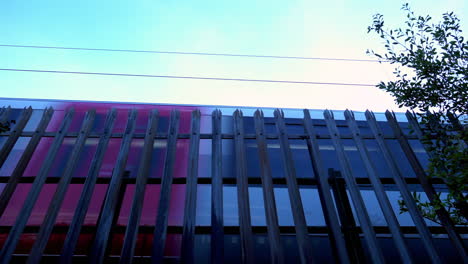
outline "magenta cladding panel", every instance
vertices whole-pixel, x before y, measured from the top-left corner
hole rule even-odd
[[[59,128],[67,110],[74,108],[75,112],[68,132],[79,132],[86,112],[92,109],[96,110],[96,116],[91,133],[102,133],[108,111],[113,108],[117,109],[117,117],[112,133],[123,133],[126,126],[129,110],[137,108],[138,112],[135,129],[135,133],[145,133],[150,111],[158,108],[159,114],[158,133],[167,133],[171,111],[176,109],[180,112],[179,133],[190,133],[191,119],[191,112],[198,109],[207,118],[202,118],[201,127],[207,126],[211,127],[211,107],[192,107],[188,106],[86,102],[46,101],[30,100],[0,100],[1,105],[10,105],[14,108],[22,108],[29,105],[36,111],[41,111],[47,107],[54,107],[54,114],[45,132],[56,132]],[[13,226],[32,184],[19,184],[6,210],[0,219],[0,226]],[[56,221],[56,225],[70,225],[74,212],[83,187],[83,184],[70,184],[59,214]],[[148,185],[146,189],[140,225],[151,226],[155,223],[160,190],[160,185]],[[168,224],[172,226],[182,226],[185,195],[185,185],[174,184],[172,188],[170,211]],[[45,184],[27,224],[37,226],[42,223],[46,213],[57,184]],[[53,137],[43,137],[36,149],[23,175],[34,177],[39,171],[53,141]],[[76,137],[66,137],[57,154],[49,173],[49,177],[59,177],[63,171],[75,143]],[[86,177],[92,159],[96,150],[99,138],[88,138],[81,154],[73,177]],[[98,177],[110,177],[115,164],[122,140],[121,138],[112,138],[105,153],[102,165]],[[99,216],[100,207],[103,201],[107,188],[107,184],[97,184],[87,214],[84,225],[95,225]],[[189,139],[179,139],[177,143],[176,156],[176,164],[174,170],[174,178],[186,177],[189,146]],[[157,139],[152,155],[151,173],[150,178],[161,177],[164,165],[166,146],[166,139]],[[132,139],[125,171],[126,170],[130,177],[136,177],[143,147],[143,139]],[[127,185],[117,225],[126,225],[130,213],[135,185]],[[20,146],[16,146],[4,166],[0,170],[1,176],[10,176],[27,143],[27,137],[18,141],[25,141]],[[42,114],[34,114],[29,122],[30,131],[33,131],[39,122]],[[32,238],[23,237],[22,242],[18,246],[18,250],[29,248]],[[0,236],[0,246],[6,237]],[[0,184],[0,191],[4,189],[5,184]]]

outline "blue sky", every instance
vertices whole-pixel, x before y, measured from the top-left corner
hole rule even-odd
[[[378,12],[384,14],[386,23],[396,26],[401,25],[404,18],[400,1],[293,1],[127,1],[4,1],[0,2],[0,44],[31,45],[198,52],[369,59],[364,51],[369,48],[378,49],[382,45],[375,35],[366,34],[372,15]],[[362,110],[367,108],[377,111],[396,107],[391,97],[376,88],[368,87],[189,80],[148,78],[64,75],[59,74],[0,72],[0,97],[167,103],[282,107],[322,109],[326,108]],[[166,75],[261,79],[372,84],[391,78],[392,68],[388,65],[369,62],[349,62],[337,61],[198,56],[158,54],[26,49],[0,47],[0,68],[9,68]],[[430,14],[437,20],[444,11],[456,11],[466,32],[468,17],[468,1],[456,0],[452,1],[409,1],[416,14]]]

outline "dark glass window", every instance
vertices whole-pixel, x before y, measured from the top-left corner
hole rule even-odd
[[[34,131],[37,127],[43,115],[44,111],[45,110],[39,109],[34,109],[32,112],[31,116],[25,127],[23,131],[28,132]]]
[[[20,137],[15,144],[4,163],[0,169],[0,176],[10,176],[14,170],[17,164],[17,163],[23,154],[26,147],[30,140],[30,138],[28,137]],[[5,137],[0,137],[0,138],[4,138]]]

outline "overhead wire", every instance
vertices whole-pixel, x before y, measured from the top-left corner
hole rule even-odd
[[[121,49],[99,48],[66,47],[60,46],[51,46],[29,45],[4,44],[0,44],[0,47],[21,48],[44,49],[69,50],[91,51],[104,52],[117,52],[140,53],[170,54],[177,55],[189,55],[212,56],[241,57],[259,58],[280,59],[312,60],[342,61],[355,62],[386,62],[384,61],[365,59],[336,58],[320,57],[289,56],[268,55],[246,54],[215,53],[195,52],[166,51],[152,50]]]
[[[376,84],[354,83],[348,83],[326,82],[304,81],[279,80],[261,79],[232,78],[214,77],[190,76],[162,75],[141,74],[119,73],[97,72],[68,71],[58,70],[46,70],[28,69],[6,68],[0,68],[0,71],[23,72],[41,73],[64,74],[87,75],[115,76],[124,77],[135,77],[158,78],[185,79],[207,80],[214,81],[228,81],[251,82],[278,83],[300,84],[313,85],[326,85],[349,86],[376,87]]]

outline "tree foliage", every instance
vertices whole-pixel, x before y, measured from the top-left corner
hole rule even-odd
[[[454,222],[458,224],[467,224],[468,215],[467,206],[468,178],[468,119],[468,84],[467,80],[468,72],[468,43],[462,35],[459,18],[452,12],[444,13],[440,22],[433,23],[431,16],[416,16],[406,3],[402,8],[406,14],[406,20],[403,27],[394,29],[386,28],[383,15],[379,14],[374,15],[372,25],[368,27],[368,32],[374,32],[384,41],[385,53],[381,54],[368,49],[368,54],[375,56],[382,62],[387,62],[395,65],[395,81],[380,82],[377,87],[390,93],[400,107],[407,107],[415,111],[419,118],[422,131],[424,135],[422,141],[429,155],[429,164],[427,171],[428,177],[438,177],[444,180],[449,190],[448,195],[442,197],[439,193],[435,203],[424,202],[419,195],[415,193],[414,197],[421,211],[426,218],[439,222],[435,211],[443,207],[448,210]],[[400,212],[407,211],[404,201],[400,201]]]
[[[0,133],[6,132],[10,130],[10,127],[13,122],[14,125],[14,123],[13,119],[12,121],[8,121],[4,123],[1,123],[0,121]]]

